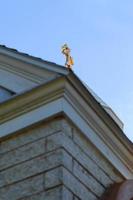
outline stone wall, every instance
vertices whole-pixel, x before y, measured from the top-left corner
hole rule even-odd
[[[37,125],[17,134],[15,134],[1,142],[0,147],[0,200],[73,200],[98,200],[102,195],[108,186],[116,182],[120,182],[124,179],[116,170],[101,154],[83,135],[80,131],[75,128],[72,124],[65,119],[61,118],[56,118]]]

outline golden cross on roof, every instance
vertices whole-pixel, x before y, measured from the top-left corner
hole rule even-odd
[[[66,59],[65,66],[69,69],[71,70],[72,69],[72,65],[74,65],[74,63],[73,59],[70,55],[70,48],[66,45],[68,44],[64,44],[61,49],[61,52],[65,55]]]

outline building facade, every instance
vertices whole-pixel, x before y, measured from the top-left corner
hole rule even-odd
[[[131,200],[133,197],[133,185],[132,181],[133,177],[133,145],[124,134],[122,129],[123,125],[121,121],[107,105],[89,88],[84,85],[74,73],[61,66],[19,52],[0,45],[0,200],[97,200],[101,199],[108,200]]]

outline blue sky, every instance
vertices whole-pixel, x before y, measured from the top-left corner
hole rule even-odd
[[[107,104],[111,106],[124,123],[125,127],[125,132],[133,142],[133,61],[133,10],[133,0],[92,0],[43,0],[6,0],[1,2],[0,23],[0,43],[19,50],[44,59],[55,62],[59,64],[64,64],[64,58],[60,51],[61,44],[68,43],[72,51],[75,63],[73,71],[96,92]]]

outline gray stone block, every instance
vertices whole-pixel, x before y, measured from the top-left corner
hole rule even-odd
[[[60,187],[52,188],[52,189],[47,191],[43,191],[38,194],[35,194],[31,196],[25,197],[21,199],[18,200],[62,200],[62,186],[58,186]]]
[[[42,140],[35,141],[37,142],[29,143],[21,147],[8,152],[0,155],[0,170],[4,169],[13,165],[15,165],[19,163],[27,160],[37,156],[41,154],[44,154],[45,152],[45,139],[40,139]]]
[[[65,187],[63,187],[62,190],[62,200],[73,200],[73,193]]]
[[[73,127],[66,119],[62,119],[62,129],[61,127],[62,132],[64,132],[68,137],[72,138],[73,136]]]
[[[16,184],[10,185],[3,188],[0,188],[0,200],[19,200],[17,199],[22,198],[36,193],[43,190],[44,188],[44,183],[43,185],[44,179],[43,175],[38,175],[40,176],[33,177],[25,180],[21,182],[17,182]]]
[[[44,173],[46,171],[56,167],[60,165],[63,165],[69,168],[71,168],[72,164],[72,160],[70,156],[62,149],[61,149],[56,150],[56,151],[48,153],[47,154],[33,159],[20,164],[12,167],[6,170],[0,172],[0,187],[10,184],[14,182],[19,181],[28,177],[33,176],[40,173]]]
[[[96,162],[98,166],[104,170],[106,174],[111,177],[111,179],[117,182],[119,182],[123,181],[123,178],[114,168],[107,160],[96,148],[83,134],[84,133],[82,133],[75,128],[74,131],[73,138],[74,142],[82,148],[84,152]]]
[[[74,160],[74,164],[73,171],[74,175],[85,185],[87,185],[85,186],[91,190],[89,191],[92,191],[96,195],[100,197],[101,197],[101,196],[104,192],[105,191],[105,187],[104,187],[89,173],[88,172],[86,169],[81,166],[78,162]]]
[[[48,190],[50,188],[63,184],[63,172],[62,167],[59,167],[54,169],[47,171],[49,172],[46,172],[44,176],[45,190]]]
[[[22,132],[13,137],[7,139],[1,142],[0,147],[0,154],[4,153],[11,150],[19,147],[30,142],[32,142],[39,139],[44,138],[49,135],[50,135],[59,131],[61,131],[62,127],[62,124],[60,119],[56,119],[52,121],[48,121],[47,123],[43,123],[28,129],[29,130],[25,130]]]
[[[39,194],[35,194],[31,196],[25,197],[18,200],[73,200],[73,194],[67,189],[63,186],[59,186],[54,188],[53,188],[47,191],[40,192]]]
[[[72,193],[76,196],[77,196],[83,200],[97,200],[97,197],[90,191],[77,179],[69,172],[65,169],[63,167],[63,182],[66,187],[69,188]]]
[[[84,200],[88,199],[91,200],[96,200],[97,198],[94,194],[87,189],[87,187],[86,187],[67,170],[63,167],[60,167],[47,172],[45,175],[45,189],[49,189],[63,184],[66,188],[70,189],[66,192],[68,193],[68,197],[72,198],[74,196],[71,194],[74,194]],[[68,198],[66,197],[66,199],[70,199]]]
[[[107,176],[103,169],[100,168],[95,161],[92,160],[77,144],[73,142],[73,140],[66,136],[66,134],[62,132],[51,135],[52,136],[47,137],[47,144],[46,151],[54,151],[54,149],[61,147],[62,147],[68,151],[73,158],[83,165],[85,169],[89,171],[94,177],[106,187],[106,186],[111,184],[114,182],[109,178],[111,177]]]

